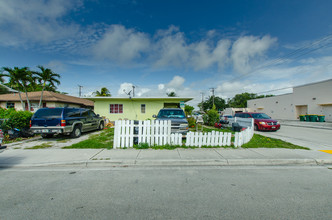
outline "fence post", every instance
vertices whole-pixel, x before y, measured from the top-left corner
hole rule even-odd
[[[219,135],[218,146],[223,146],[223,141],[224,133],[222,132],[221,131]]]
[[[234,145],[237,149],[238,146],[239,140],[239,132],[236,132],[235,134]]]
[[[113,149],[116,149],[118,145],[118,130],[119,128],[118,121],[115,121],[114,136],[113,145]]]
[[[231,133],[227,133],[227,146],[231,146]]]
[[[150,140],[151,146],[153,146],[155,142],[155,120],[150,121],[151,123],[151,131],[150,129],[151,133],[151,139]]]

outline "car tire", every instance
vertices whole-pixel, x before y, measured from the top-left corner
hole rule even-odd
[[[51,138],[55,135],[53,134],[42,134],[42,136],[41,134],[42,138]]]
[[[103,130],[104,128],[104,122],[100,122],[98,129],[99,130]]]
[[[77,125],[76,125],[73,130],[70,136],[73,138],[77,138],[81,136],[81,126]]]
[[[255,131],[259,131],[258,127],[255,123],[254,128]]]

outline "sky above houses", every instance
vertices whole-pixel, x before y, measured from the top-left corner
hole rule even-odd
[[[147,0],[46,0],[0,0],[0,67],[29,67],[33,70],[37,70],[36,65],[42,65],[61,75],[61,84],[57,89],[78,97],[80,84],[82,94],[88,96],[104,87],[108,88],[114,97],[126,95],[135,85],[135,96],[148,97],[163,96],[173,91],[179,96],[195,98],[190,104],[195,105],[203,99],[211,95],[214,87],[214,94],[225,99],[231,98],[236,94],[244,92],[263,94],[280,94],[292,92],[291,87],[324,80],[332,78],[332,1],[328,0],[313,1],[303,0],[281,1],[257,0],[211,0],[207,1],[193,0],[169,0],[165,1]]]

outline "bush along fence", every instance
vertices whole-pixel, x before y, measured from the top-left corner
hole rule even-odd
[[[123,120],[119,120],[115,122],[113,149],[120,148],[130,148],[135,145],[133,144],[146,143],[150,146],[167,145],[165,144],[176,145],[182,145],[182,134],[175,133],[171,133],[171,121],[165,121],[151,120],[143,121]],[[232,134],[229,132],[223,132],[213,131],[208,133],[196,132],[187,132],[185,146],[199,147],[204,146],[231,146],[231,142]],[[248,127],[240,132],[236,132],[234,136],[234,146],[239,147],[250,141],[254,133],[253,126],[253,119],[246,119],[247,121]]]

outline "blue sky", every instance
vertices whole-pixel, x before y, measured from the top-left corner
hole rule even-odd
[[[227,1],[217,0],[201,1],[169,0],[165,1],[147,0],[115,0],[111,1],[101,0],[10,0],[0,0],[0,67],[28,66],[35,71],[38,64],[50,68],[61,75],[61,83],[58,90],[78,96],[78,85],[83,85],[82,92],[86,97],[106,86],[114,97],[125,95],[123,90],[130,91],[134,84],[136,96],[166,96],[167,92],[175,91],[178,96],[191,97],[196,98],[190,104],[195,105],[201,101],[201,92],[206,97],[212,94],[210,88],[215,88],[215,94],[225,99],[232,98],[235,94],[245,92],[264,94],[279,94],[291,92],[291,89],[281,89],[332,78],[332,1],[328,0],[313,1],[303,0],[284,1],[256,0],[231,0]]]

